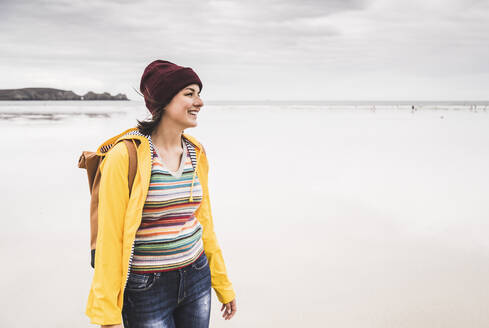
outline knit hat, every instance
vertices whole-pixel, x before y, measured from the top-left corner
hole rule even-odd
[[[196,73],[189,67],[183,67],[164,60],[155,60],[146,67],[141,78],[140,86],[140,90],[144,97],[146,106],[150,112],[154,115],[155,112],[168,104],[177,93],[185,87],[191,84],[198,84],[202,91],[202,82]]]

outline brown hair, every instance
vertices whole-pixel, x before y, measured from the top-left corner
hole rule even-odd
[[[164,106],[155,111],[151,118],[152,119],[142,120],[143,121],[137,120],[137,123],[138,121],[137,127],[140,133],[144,134],[145,135],[151,135],[152,133],[157,127],[161,121],[163,115],[165,111],[165,106]]]
[[[150,119],[142,120],[143,121],[137,120],[137,127],[140,133],[144,134],[145,135],[151,135],[152,133],[157,127],[161,121],[163,115],[165,110],[165,107],[169,104],[167,103],[159,103],[158,105],[158,109],[154,111],[151,118]],[[144,98],[145,98],[145,102],[147,97],[148,98],[154,101],[154,100],[149,97],[144,95],[137,90],[133,87],[134,91]]]

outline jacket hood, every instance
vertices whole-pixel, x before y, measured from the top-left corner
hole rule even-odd
[[[118,142],[125,139],[133,139],[142,141],[144,139],[148,140],[147,136],[139,132],[138,128],[134,127],[126,130],[119,134],[110,138],[101,144],[97,150],[97,155],[102,156],[104,155]],[[203,146],[193,137],[187,134],[183,133],[183,137],[193,144],[196,148],[197,152],[203,151]]]
[[[102,156],[106,155],[109,150],[113,147],[120,141],[126,139],[138,140],[142,143],[147,142],[150,148],[151,154],[153,153],[153,148],[147,136],[141,133],[137,127],[135,127],[126,130],[119,134],[110,138],[101,144],[96,152],[98,156]],[[183,132],[183,137],[191,143],[195,148],[195,152],[191,151],[190,156],[194,165],[194,171],[191,184],[190,191],[190,196],[189,200],[193,202],[193,189],[202,153],[203,152],[205,153],[203,146],[193,137],[184,133]]]

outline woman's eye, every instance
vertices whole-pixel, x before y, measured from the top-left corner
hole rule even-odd
[[[187,94],[186,95],[186,96],[191,95],[193,94],[191,93]]]

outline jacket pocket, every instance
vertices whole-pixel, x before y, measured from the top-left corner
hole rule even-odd
[[[157,279],[155,273],[136,273],[130,272],[126,287],[127,290],[133,292],[146,291],[150,289],[155,283]]]

